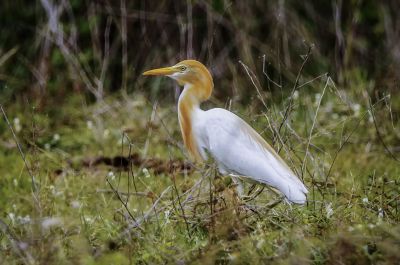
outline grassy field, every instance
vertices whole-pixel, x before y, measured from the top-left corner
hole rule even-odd
[[[168,1],[135,1],[61,0],[19,1],[3,0],[0,10],[0,205],[0,264],[323,264],[400,264],[400,89],[400,30],[399,1],[358,0],[354,1],[288,1],[282,0],[254,1],[204,0]],[[265,138],[304,182],[310,191],[306,206],[290,205],[271,189],[246,184],[245,190],[252,199],[240,200],[230,177],[220,175],[212,159],[203,165],[191,163],[183,146],[176,110],[178,86],[166,78],[146,78],[141,75],[145,70],[175,64],[182,59],[198,59],[211,70],[215,86],[213,96],[202,108],[224,107],[239,115]]]
[[[400,108],[400,99],[386,94],[372,102],[364,88],[341,89],[325,76],[307,85],[297,87],[292,96],[266,92],[259,93],[249,80],[247,87],[253,97],[246,106],[234,101],[220,102],[215,98],[204,107],[227,107],[251,124],[267,139],[304,181],[309,190],[308,203],[303,206],[291,205],[281,200],[279,195],[266,188],[251,201],[242,201],[237,197],[235,188],[229,177],[219,175],[211,159],[206,165],[194,165],[189,162],[182,147],[175,105],[167,100],[150,100],[139,93],[121,96],[113,96],[93,105],[87,105],[84,97],[79,95],[70,96],[58,109],[35,107],[34,103],[9,105],[5,111],[27,161],[28,172],[11,131],[4,120],[0,123],[0,195],[1,215],[0,264],[266,264],[395,264],[400,262],[400,198],[399,135],[398,121],[392,111]],[[172,88],[172,84],[165,82],[164,86]],[[288,117],[283,119],[289,105]],[[37,184],[32,185],[32,176]]]

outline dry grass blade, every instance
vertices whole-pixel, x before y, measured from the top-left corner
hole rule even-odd
[[[259,88],[259,84],[260,84],[256,76],[247,65],[246,65],[241,61],[239,59],[239,63],[242,65],[250,79],[252,83],[256,89],[258,94],[258,96],[261,101],[266,109],[268,110],[268,108],[266,102],[265,102],[261,93],[261,89]]]
[[[15,47],[11,49],[5,53],[0,57],[0,67],[17,52],[19,48],[17,47],[19,46]]]

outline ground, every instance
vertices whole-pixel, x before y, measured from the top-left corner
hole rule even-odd
[[[329,78],[309,88],[303,87],[283,101],[275,101],[269,93],[259,94],[254,90],[254,99],[248,104],[230,103],[230,109],[255,127],[304,181],[309,190],[308,203],[302,206],[279,202],[280,196],[267,188],[253,200],[245,201],[238,199],[234,185],[229,177],[219,175],[211,159],[204,165],[192,164],[186,156],[180,136],[176,110],[171,102],[152,101],[140,94],[107,97],[104,101],[87,105],[83,96],[73,95],[57,108],[35,107],[34,103],[8,105],[5,111],[27,161],[27,165],[35,181],[36,191],[9,128],[5,122],[0,123],[0,195],[1,215],[0,264],[265,264],[394,264],[400,262],[400,215],[399,211],[400,175],[396,121],[393,117],[392,108],[397,109],[400,102],[386,94],[373,101],[361,90],[348,90],[337,88]],[[217,99],[204,107],[225,107]]]

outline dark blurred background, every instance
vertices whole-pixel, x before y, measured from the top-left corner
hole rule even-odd
[[[173,99],[177,92],[161,88],[158,80],[141,78],[141,73],[146,69],[173,64],[182,59],[193,58],[204,62],[211,70],[218,88],[215,93],[216,98],[236,97],[240,100],[247,100],[251,84],[239,60],[255,73],[263,89],[271,91],[277,90],[290,91],[309,50],[310,54],[301,74],[301,79],[308,80],[327,72],[342,89],[367,89],[372,97],[389,90],[393,96],[397,94],[400,60],[400,18],[397,14],[400,4],[398,0],[377,1],[373,0],[327,1],[314,0],[306,1],[284,0],[235,1],[213,0],[174,1],[120,0],[111,1],[75,0],[42,0],[38,1],[6,0],[1,2],[0,15],[0,103],[34,101],[43,106],[55,101],[61,103],[72,93],[82,93],[92,102],[114,93],[130,93],[140,91],[151,96],[164,96]]]

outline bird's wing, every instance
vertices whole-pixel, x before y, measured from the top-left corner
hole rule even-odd
[[[306,199],[305,195],[307,190],[303,183],[296,176],[268,143],[252,128],[244,121],[233,113],[223,109],[213,109],[206,112],[206,120],[204,124],[205,137],[208,143],[206,147],[213,157],[222,167],[231,172],[238,174],[255,181],[267,184],[278,189],[291,201],[297,203],[304,203]]]

